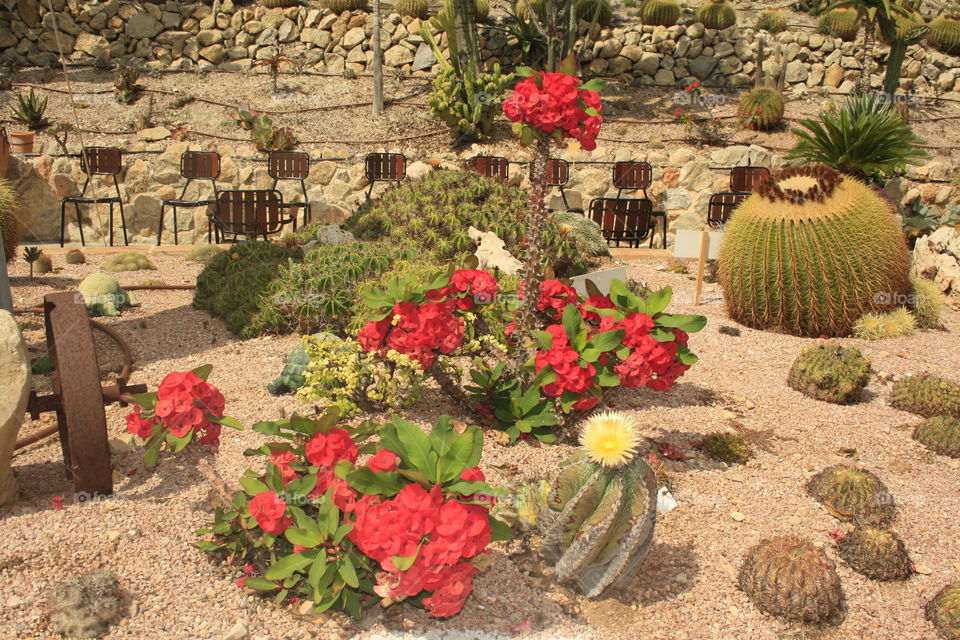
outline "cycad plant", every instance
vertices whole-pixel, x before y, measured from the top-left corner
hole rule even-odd
[[[793,129],[800,140],[787,157],[798,164],[817,163],[825,164],[841,172],[872,182],[881,182],[911,161],[926,157],[927,153],[918,146],[925,143],[914,134],[909,124],[897,117],[886,102],[872,95],[850,96],[838,110],[834,105],[817,120],[809,119],[800,121],[801,129]]]

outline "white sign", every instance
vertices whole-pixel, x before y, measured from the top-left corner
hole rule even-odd
[[[617,268],[593,272],[573,277],[572,284],[578,294],[585,296],[590,296],[586,289],[586,280],[592,281],[603,295],[608,295],[610,291],[610,285],[613,280],[619,280],[626,283],[627,279],[626,271],[626,267],[619,267]]]
[[[699,230],[677,230],[675,235],[674,254],[674,258],[687,258],[696,259],[700,257],[701,253],[701,239],[704,233]],[[723,235],[723,231],[711,231],[706,235],[707,241],[707,248],[706,259],[716,259],[719,257],[720,247],[722,243]]]

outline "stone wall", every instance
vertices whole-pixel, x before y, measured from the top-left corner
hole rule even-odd
[[[615,150],[602,147],[593,152],[565,151],[559,155],[571,163],[571,175],[566,190],[569,206],[583,209],[593,197],[617,194],[611,183],[612,161],[647,160],[653,165],[653,185],[648,191],[657,209],[667,210],[670,232],[680,229],[699,229],[705,225],[709,194],[729,189],[729,173],[721,168],[740,165],[781,166],[784,158],[760,146],[733,146],[715,150],[679,149],[670,153],[663,150]],[[171,143],[159,153],[125,155],[121,186],[132,244],[155,244],[161,201],[179,196],[182,180],[179,173],[179,156],[188,149],[217,149],[223,157],[218,188],[269,188],[272,183],[264,162],[252,160],[258,156],[252,147],[202,146],[195,143]],[[43,155],[29,158],[13,157],[8,177],[30,205],[27,242],[52,243],[59,239],[59,206],[62,196],[78,193],[84,181],[76,159]],[[345,159],[314,161],[306,185],[314,219],[336,224],[344,221],[364,199],[367,187],[362,154],[349,155],[342,149],[324,149],[324,156]],[[919,199],[929,204],[960,203],[960,186],[896,179],[887,186],[890,197],[903,203]],[[458,155],[414,155],[408,151],[408,179],[415,179],[429,172],[434,165],[462,169],[464,160],[477,152],[471,148]],[[205,242],[207,226],[205,209],[180,209],[178,223],[181,243]],[[99,245],[107,230],[98,226],[107,222],[107,208],[102,205],[99,220],[89,205],[84,207],[84,234],[87,241]],[[910,170],[919,179],[949,180],[953,175],[950,163],[937,161]],[[298,181],[281,181],[278,186],[286,202],[302,200]],[[527,165],[510,165],[511,182],[526,188]],[[79,242],[79,231],[72,210],[68,210],[67,240]],[[187,197],[210,197],[209,184],[191,187]],[[172,217],[167,209],[163,243],[172,243]],[[96,191],[101,197],[113,192],[112,181],[99,180]],[[551,208],[563,208],[560,193],[552,189],[548,202]],[[374,191],[374,197],[387,187],[379,184]],[[380,149],[399,153],[404,149]]]
[[[301,62],[304,69],[322,72],[365,71],[372,58],[370,42],[371,16],[362,12],[335,14],[314,6],[268,9],[258,5],[239,7],[230,0],[222,0],[215,15],[208,3],[146,3],[115,0],[93,4],[71,0],[53,0],[65,55],[73,62],[122,61],[154,69],[249,71],[254,60],[271,56],[279,51]],[[751,26],[735,26],[722,31],[708,30],[687,16],[686,23],[667,28],[630,24],[594,33],[593,46],[582,55],[591,73],[638,84],[673,86],[699,80],[731,87],[749,86],[753,74],[757,34]],[[862,72],[856,55],[859,46],[801,29],[765,37],[784,46],[787,85],[848,92]],[[0,3],[0,61],[45,66],[56,63],[58,47],[53,27],[54,18],[38,0],[20,0],[13,12]],[[421,20],[392,14],[383,19],[384,66],[402,71],[429,73],[436,61],[420,35]],[[911,47],[904,65],[901,87],[923,93],[960,91],[960,59],[918,46]],[[503,33],[493,32],[481,39],[485,60],[510,62]],[[779,73],[779,65],[772,58],[763,63],[771,77]],[[753,14],[743,13],[739,20],[752,25]],[[873,84],[880,87],[881,74],[873,74]],[[876,55],[886,57],[886,47],[879,46]]]

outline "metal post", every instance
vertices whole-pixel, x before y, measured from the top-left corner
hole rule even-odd
[[[7,272],[5,250],[4,252],[2,237],[2,231],[0,231],[0,309],[5,310],[12,313],[13,309],[12,300],[12,295],[8,278]]]
[[[372,17],[373,21],[372,30],[373,68],[373,116],[378,118],[382,115],[384,106],[383,87],[382,55],[381,44],[380,21],[380,4],[379,0],[373,0]]]

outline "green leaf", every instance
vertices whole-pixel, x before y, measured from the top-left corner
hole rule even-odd
[[[290,576],[295,572],[308,566],[312,561],[312,557],[305,555],[301,552],[292,554],[284,557],[275,563],[266,571],[265,576],[268,580],[282,580]]]
[[[619,386],[620,382],[619,376],[612,372],[602,369],[597,371],[596,379],[599,386],[604,387],[614,387]]]
[[[428,474],[432,481],[436,482],[436,471],[439,458],[436,453],[431,449],[429,437],[415,425],[394,415],[393,421],[399,437],[404,443],[407,450],[407,457],[402,461]]]
[[[275,591],[279,586],[273,582],[263,578],[257,577],[248,577],[244,580],[244,584],[248,587],[257,591]]]
[[[145,410],[150,411],[154,409],[158,399],[158,394],[155,392],[148,392],[144,393],[136,394],[132,396],[133,402]]]
[[[578,335],[583,325],[582,317],[579,310],[576,305],[571,304],[566,307],[562,316],[562,324],[566,335],[570,344],[575,343]]]
[[[617,329],[596,334],[587,343],[585,347],[595,349],[601,352],[607,352],[620,347],[625,333],[625,329]]]
[[[463,481],[461,480],[446,486],[445,490],[458,495],[471,495],[479,493],[489,494],[492,489],[486,482],[478,481]]]
[[[303,476],[288,484],[285,489],[285,493],[291,497],[299,499],[310,493],[316,486],[318,476],[315,472]]]
[[[338,572],[346,584],[354,588],[359,588],[359,581],[356,573],[349,556],[345,556],[338,565]]]
[[[513,539],[513,532],[510,526],[488,514],[488,517],[491,529],[491,542],[502,541]]]
[[[318,545],[322,542],[322,537],[316,533],[306,530],[308,529],[289,528],[283,533],[286,539],[293,544],[308,548],[312,548]]]
[[[573,76],[577,76],[577,58],[575,53],[572,52],[557,64],[557,73],[561,73],[566,75]]]
[[[206,381],[213,368],[213,364],[206,364],[192,370],[192,373],[201,379]]]
[[[516,68],[514,72],[516,76],[521,77],[525,77],[530,76],[534,74],[534,70],[532,68],[524,66]]]
[[[651,294],[646,298],[647,309],[646,313],[651,316],[661,313],[669,304],[672,297],[672,288],[668,286]]]
[[[212,418],[208,415],[207,417],[212,421],[220,424],[229,428],[240,430],[244,429],[243,425],[237,420],[231,417]]]
[[[176,437],[168,432],[166,439],[173,453],[177,453],[183,450],[192,440],[194,432],[192,428],[184,437]]]
[[[598,78],[594,78],[581,85],[580,90],[583,91],[594,91],[599,92],[605,87],[606,81],[602,79]]]
[[[255,496],[259,494],[270,490],[268,486],[265,483],[258,479],[247,476],[242,476],[239,481],[240,484],[246,494],[250,496]]]
[[[396,568],[400,571],[405,571],[412,566],[419,554],[419,546],[417,550],[413,555],[407,557],[403,557],[395,555],[391,556],[391,560]]]
[[[539,348],[543,350],[548,350],[552,348],[553,338],[553,334],[545,331],[533,330],[532,334]]]
[[[156,467],[158,461],[159,453],[163,443],[163,438],[157,438],[150,442],[145,449],[143,459],[145,467],[149,469]]]
[[[379,438],[381,446],[399,456],[404,461],[407,457],[407,452],[404,444],[400,438],[395,425],[391,423],[387,423],[381,427],[379,434]]]
[[[347,482],[355,489],[361,493],[366,494],[382,495],[391,497],[399,493],[403,485],[397,472],[375,472],[367,467],[362,467],[347,475]]]
[[[453,420],[451,416],[447,415],[441,415],[430,432],[429,437],[432,447],[438,456],[445,456],[449,450],[457,435],[453,427]]]
[[[479,454],[482,454],[482,444],[483,436],[479,429],[470,427],[455,439],[448,452],[440,461],[438,469],[438,483],[444,483],[458,478],[465,469],[476,465],[479,460]]]
[[[257,423],[252,426],[252,430],[258,432],[273,436],[281,436],[280,424],[276,421],[263,421]]]
[[[599,350],[595,348],[587,347],[581,352],[580,356],[585,362],[590,363],[596,362],[600,358],[601,354]]]
[[[662,327],[675,328],[680,329],[688,333],[694,333],[701,330],[705,326],[707,321],[706,317],[699,315],[693,315],[673,314],[671,315],[662,315],[656,319],[656,324]]]

